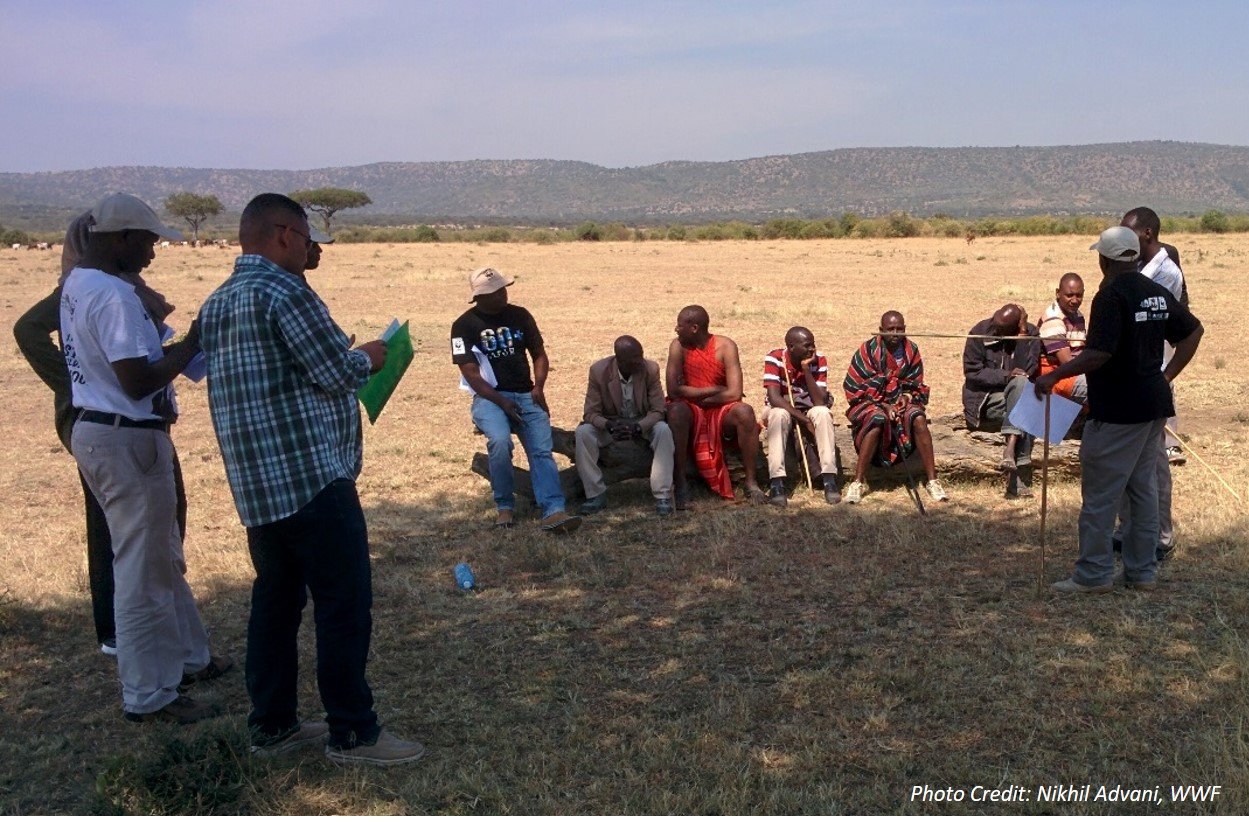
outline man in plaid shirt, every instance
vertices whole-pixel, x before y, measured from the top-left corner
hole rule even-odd
[[[425,753],[421,743],[401,741],[379,727],[365,673],[371,630],[371,576],[366,525],[354,484],[362,464],[362,439],[356,392],[385,361],[386,347],[379,339],[354,349],[304,275],[312,242],[306,213],[295,201],[275,193],[254,197],[243,212],[239,234],[242,251],[231,276],[207,299],[200,313],[202,348],[208,360],[208,387],[211,416],[256,573],[248,629],[246,681],[253,708],[248,720],[257,754],[272,754],[327,740],[326,754],[332,761],[386,764],[413,761]],[[329,722],[300,722],[296,711],[297,635],[308,590],[315,603],[318,686]]]

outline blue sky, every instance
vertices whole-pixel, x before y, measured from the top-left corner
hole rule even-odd
[[[721,160],[859,146],[1053,145],[1155,139],[1249,145],[1249,3],[1235,2],[588,2],[405,2],[401,0],[189,0],[185,2],[0,0],[0,171],[63,170],[116,164],[240,168],[311,168],[391,161],[551,158],[622,167],[672,160]]]

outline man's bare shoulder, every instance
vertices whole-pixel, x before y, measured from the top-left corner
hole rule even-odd
[[[723,361],[727,361],[730,357],[736,360],[739,356],[738,347],[734,340],[725,336],[717,335],[716,357]]]

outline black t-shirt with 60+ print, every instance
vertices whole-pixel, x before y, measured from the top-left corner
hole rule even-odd
[[[527,310],[519,306],[508,304],[498,314],[486,314],[476,307],[470,309],[453,322],[451,333],[452,362],[458,365],[478,362],[473,350],[474,346],[485,356],[496,377],[498,390],[519,393],[528,393],[534,389],[527,351],[531,354],[544,348],[542,338],[535,320]]]

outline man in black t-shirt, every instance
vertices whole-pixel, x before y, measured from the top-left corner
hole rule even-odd
[[[1090,250],[1097,250],[1104,278],[1092,304],[1085,352],[1036,380],[1037,396],[1050,392],[1060,379],[1087,373],[1090,420],[1085,426],[1080,452],[1082,476],[1082,507],[1079,520],[1080,552],[1072,576],[1051,585],[1059,593],[1105,593],[1113,588],[1112,534],[1119,503],[1125,492],[1131,503],[1131,529],[1123,534],[1124,583],[1128,587],[1149,590],[1156,586],[1156,550],[1159,534],[1157,460],[1165,458],[1159,446],[1166,418],[1174,413],[1170,383],[1194,356],[1203,332],[1201,324],[1168,290],[1138,273],[1139,239],[1130,228],[1118,226],[1105,230]],[[1162,367],[1164,341],[1175,345],[1175,352],[1166,367]]]
[[[550,365],[540,332],[532,315],[526,309],[508,303],[507,287],[515,282],[492,268],[482,268],[470,273],[469,280],[474,306],[454,321],[451,333],[452,362],[460,368],[463,386],[473,394],[472,420],[487,437],[491,484],[497,509],[496,527],[509,528],[513,525],[514,493],[512,432],[518,435],[528,457],[535,500],[541,509],[543,530],[565,534],[578,528],[581,518],[567,515],[557,467],[552,456],[552,435],[548,406],[543,392]],[[533,363],[532,378],[529,357]]]

